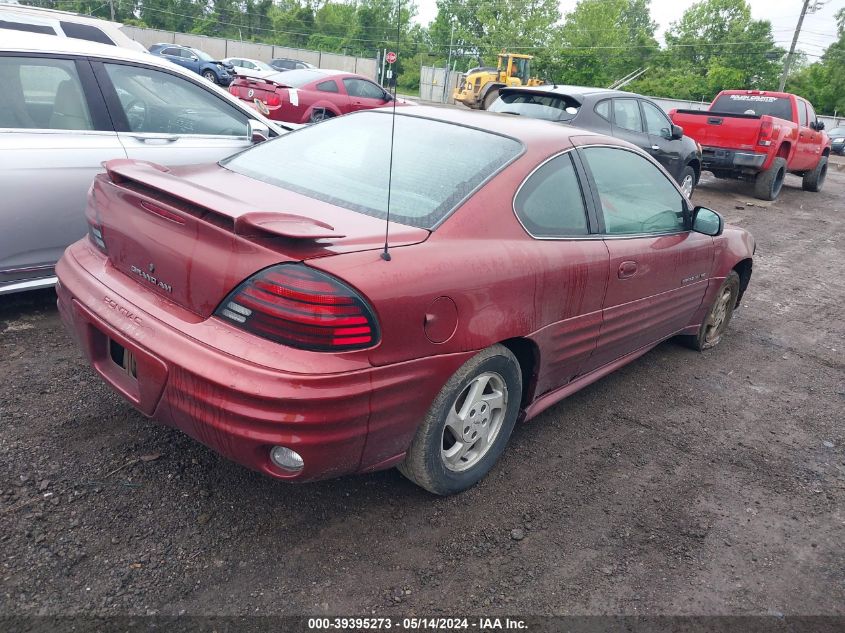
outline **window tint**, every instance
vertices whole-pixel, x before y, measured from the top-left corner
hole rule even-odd
[[[603,118],[609,121],[611,120],[610,100],[604,100],[597,103],[594,109],[595,113]]]
[[[67,60],[14,57],[0,57],[0,128],[36,128],[62,130],[93,130],[93,125],[74,62]]]
[[[570,97],[562,95],[544,94],[518,91],[502,93],[490,109],[490,111],[516,114],[529,117],[555,121],[570,120],[577,114],[580,104]]]
[[[56,35],[56,30],[51,26],[22,23],[0,19],[0,29],[4,29],[46,34],[51,35]]]
[[[335,81],[331,80],[329,81],[321,82],[316,85],[317,90],[325,92],[339,93],[339,89]]]
[[[664,113],[657,107],[651,103],[646,101],[641,101],[644,116],[648,133],[657,136],[661,136],[665,138],[670,138],[671,134],[671,123]]]
[[[115,45],[113,41],[100,29],[90,25],[64,21],[61,21],[60,24],[62,29],[67,37],[95,42],[110,45]]]
[[[178,134],[195,134],[246,137],[248,116],[202,87],[178,76],[150,69],[116,64],[104,64],[109,76],[116,90],[131,132]]]
[[[166,48],[160,52],[163,53],[161,54],[179,57],[181,57],[181,54],[180,49],[169,47],[171,48]]]
[[[328,120],[258,145],[221,162],[226,168],[264,182],[367,215],[384,219],[387,211],[387,187],[390,170],[390,147],[392,115],[371,110]],[[397,114],[395,120],[390,217],[392,221],[430,229],[447,215],[481,183],[522,152],[522,145],[516,140],[483,131],[438,121]]]
[[[799,126],[807,126],[807,116],[806,103],[800,100],[797,100],[797,106],[799,118]]]
[[[351,96],[374,99],[384,100],[384,91],[378,86],[371,82],[360,79],[352,78],[344,78],[343,80],[347,93]]]
[[[657,167],[643,157],[633,152],[621,149],[601,147],[590,147],[582,150],[596,183],[601,202],[606,234],[619,234],[659,233],[684,230],[684,204],[682,196]]]
[[[642,125],[638,103],[636,99],[613,99],[614,122],[616,126],[629,130],[638,132],[642,132]]]
[[[517,195],[514,205],[519,218],[527,230],[535,237],[555,237],[588,234],[585,205],[575,169],[570,154],[566,153],[551,160],[534,172],[524,184]]]
[[[768,115],[787,120],[792,120],[792,108],[790,100],[785,98],[751,94],[730,94],[719,97],[715,100],[710,109],[711,111],[732,114]]]

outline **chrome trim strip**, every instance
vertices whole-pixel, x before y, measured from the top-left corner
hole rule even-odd
[[[6,284],[0,284],[0,295],[9,294],[22,291],[43,289],[55,286],[57,282],[57,277],[55,276]]]
[[[10,268],[0,269],[0,275],[14,273],[31,272],[35,272],[43,270],[49,270],[54,268],[56,264],[44,264],[42,265],[33,266],[14,268]]]

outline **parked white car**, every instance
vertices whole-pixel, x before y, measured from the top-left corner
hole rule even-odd
[[[221,61],[231,64],[234,68],[234,73],[240,76],[262,79],[278,73],[279,71],[275,69],[268,64],[259,60],[247,58],[240,58],[230,57]]]
[[[215,162],[258,141],[285,133],[286,129],[196,74],[149,54],[74,39],[0,29],[0,158],[0,295],[55,284],[53,268],[66,246],[84,236],[87,230],[84,212],[88,188],[106,160],[118,158],[142,159],[168,166]]]
[[[146,51],[143,45],[135,41],[122,31],[122,24],[69,12],[15,4],[0,4],[0,29],[16,30],[26,32],[52,35],[100,43],[138,51]]]

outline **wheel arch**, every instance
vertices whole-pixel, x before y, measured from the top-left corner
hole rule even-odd
[[[537,381],[540,357],[540,350],[535,342],[526,338],[517,337],[500,341],[500,344],[509,349],[515,356],[519,364],[522,377],[522,400],[520,408],[524,410],[533,400]]]
[[[775,157],[784,158],[788,162],[791,154],[792,148],[792,144],[788,141],[783,141],[779,147]]]
[[[752,258],[746,258],[737,263],[732,270],[738,273],[740,280],[740,286],[735,307],[739,306],[743,295],[749,284],[752,271]]]

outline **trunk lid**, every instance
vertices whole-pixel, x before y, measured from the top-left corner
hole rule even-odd
[[[106,163],[107,173],[96,177],[87,211],[88,222],[101,230],[110,264],[148,289],[203,317],[208,317],[234,287],[259,270],[275,264],[358,251],[383,248],[386,222],[234,173],[216,164],[170,169],[148,163],[121,159]],[[430,235],[429,231],[391,222],[389,226],[389,246],[396,247],[422,242]]]

